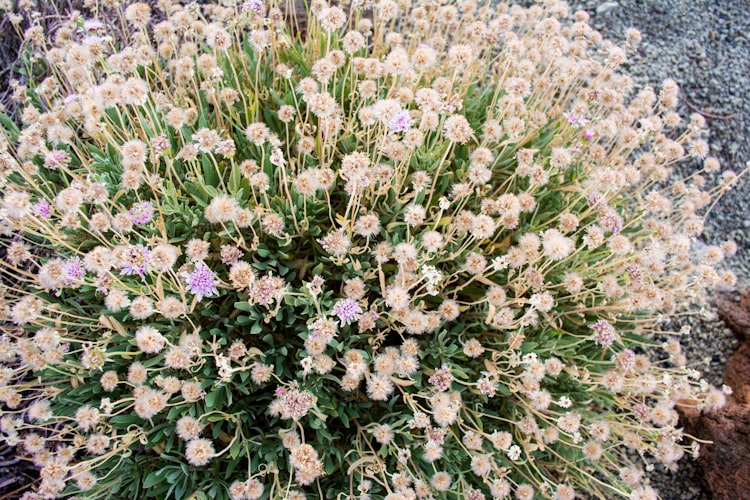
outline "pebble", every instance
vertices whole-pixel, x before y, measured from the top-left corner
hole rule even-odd
[[[617,2],[604,2],[596,8],[596,14],[598,15],[602,15],[607,13],[620,6]]]

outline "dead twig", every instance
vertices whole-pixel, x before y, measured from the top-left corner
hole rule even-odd
[[[737,117],[737,112],[729,115],[718,115],[701,110],[686,99],[683,102],[694,111],[703,116],[707,118],[714,119],[724,120],[731,119]]]

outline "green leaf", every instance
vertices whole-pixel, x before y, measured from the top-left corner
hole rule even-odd
[[[253,306],[248,303],[250,302],[246,301],[238,301],[240,302],[235,302],[234,305],[235,309],[246,312],[253,312]]]
[[[229,190],[230,194],[236,194],[241,188],[241,174],[239,166],[233,163],[229,179]]]
[[[143,481],[143,488],[151,488],[159,483],[163,480],[161,476],[161,469],[150,473]]]
[[[206,408],[210,410],[220,408],[223,404],[225,391],[220,387],[213,390],[206,395],[205,400]]]
[[[14,142],[15,142],[19,133],[19,130],[15,123],[8,116],[4,114],[0,114],[0,122],[9,134],[9,139]]]
[[[230,448],[229,454],[232,459],[236,458],[239,456],[241,449],[242,443],[240,439],[235,439],[235,440]]]

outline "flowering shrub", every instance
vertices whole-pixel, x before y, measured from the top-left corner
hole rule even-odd
[[[709,156],[702,117],[683,118],[674,111],[679,90],[673,81],[637,93],[618,68],[641,36],[629,30],[624,49],[609,43],[559,0],[531,7],[381,0],[342,8],[313,0],[303,21],[293,11],[251,0],[244,3],[129,5],[108,2],[94,19],[74,15],[49,34],[36,25],[25,33],[26,82],[13,88],[21,129],[6,116],[1,150],[5,244],[3,313],[7,322],[0,344],[1,437],[41,467],[41,483],[27,498],[68,496],[138,498],[519,498],[656,498],[646,473],[657,461],[671,468],[695,444],[677,428],[677,400],[711,410],[724,404],[724,394],[687,367],[677,339],[662,343],[662,319],[683,312],[715,284],[734,284],[734,275],[714,268],[736,245],[710,246],[699,259],[691,253],[691,241],[702,231],[702,210],[738,178]],[[687,156],[702,159],[702,170],[681,181],[669,182],[673,166]]]

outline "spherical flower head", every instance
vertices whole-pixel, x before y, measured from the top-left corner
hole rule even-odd
[[[593,338],[593,339],[597,345],[601,345],[606,349],[619,338],[614,327],[607,321],[602,319],[588,326],[595,332]]]
[[[477,381],[477,387],[480,393],[490,398],[495,397],[498,387],[498,383],[487,376],[484,376]]]
[[[166,344],[166,340],[154,327],[148,326],[142,326],[135,332],[135,337],[138,348],[145,353],[157,353],[163,350]]]
[[[437,390],[443,392],[449,389],[453,379],[450,369],[447,365],[443,364],[440,369],[436,370],[433,375],[429,378],[429,382],[434,385]]]
[[[62,150],[52,149],[45,157],[43,164],[45,168],[52,170],[56,169],[62,166],[68,166],[71,160],[70,155],[66,151]]]
[[[346,22],[346,13],[338,7],[334,6],[324,8],[317,16],[324,30],[329,33],[342,27]]]
[[[166,135],[160,134],[151,139],[150,143],[152,148],[156,154],[160,155],[164,153],[169,150],[170,146],[170,142]]]
[[[393,134],[399,132],[404,132],[410,129],[413,122],[409,112],[406,110],[402,110],[394,115],[389,126],[390,134]]]
[[[202,262],[198,262],[195,266],[194,271],[190,273],[182,273],[187,282],[187,289],[196,296],[200,302],[206,296],[213,296],[219,294],[217,287],[219,283],[214,273]]]
[[[548,229],[543,234],[542,242],[544,250],[544,255],[551,260],[556,261],[561,260],[569,256],[575,249],[575,245],[573,240],[564,236],[561,232],[556,229]]]
[[[176,426],[177,435],[182,439],[186,441],[197,439],[200,435],[203,427],[199,420],[190,416],[183,416],[177,421]]]
[[[261,222],[261,226],[264,231],[269,234],[273,236],[280,236],[285,228],[284,222],[282,218],[275,213],[268,213],[262,217]]]
[[[443,446],[434,441],[428,441],[424,446],[424,450],[423,459],[428,462],[432,463],[442,458],[443,452]]]
[[[340,257],[346,255],[351,245],[351,240],[346,234],[343,229],[329,233],[325,238],[317,240],[326,252],[336,257]]]
[[[250,479],[245,483],[244,488],[245,497],[249,500],[257,500],[261,498],[263,494],[264,488],[263,484],[257,479],[253,478],[254,479]]]
[[[445,120],[443,128],[443,134],[449,141],[461,144],[467,143],[474,133],[467,119],[461,115],[452,115]]]
[[[51,213],[51,204],[45,200],[41,200],[33,206],[33,211],[36,216],[42,218],[46,218],[50,217]]]
[[[0,201],[0,206],[6,213],[6,215],[12,218],[20,219],[29,215],[33,208],[30,202],[31,196],[28,192],[12,189],[10,191],[6,191],[4,198]]]
[[[394,433],[390,425],[386,424],[377,424],[372,431],[373,436],[377,442],[383,445],[387,445],[391,443],[394,437]]]
[[[83,22],[83,29],[88,33],[94,34],[103,28],[103,23],[96,19],[88,19]]]
[[[264,8],[262,0],[248,0],[243,2],[241,8],[242,12],[256,14],[254,15],[260,16],[263,14]]]
[[[198,438],[192,440],[187,444],[185,452],[188,462],[193,465],[198,466],[203,466],[209,463],[209,461],[215,456],[215,450],[211,441],[204,438]]]
[[[132,205],[128,212],[133,224],[138,225],[146,224],[152,220],[154,209],[153,205],[147,201],[143,201]]]
[[[78,257],[74,257],[65,261],[64,268],[65,277],[63,280],[63,284],[69,286],[73,284],[78,280],[86,275],[86,271],[83,266],[82,260]]]
[[[278,398],[272,402],[270,407],[272,414],[277,410],[281,418],[285,420],[291,419],[296,421],[304,417],[313,405],[317,402],[317,398],[309,392],[305,390],[291,389],[278,388],[275,393]]]
[[[133,245],[128,250],[125,262],[120,264],[121,268],[120,275],[138,275],[143,278],[150,262],[150,251],[142,245]]]
[[[348,298],[338,302],[334,308],[333,314],[337,316],[343,326],[357,320],[362,313],[362,308],[355,300]]]

